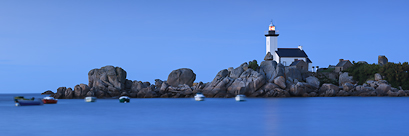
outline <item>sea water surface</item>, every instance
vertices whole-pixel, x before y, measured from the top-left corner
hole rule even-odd
[[[261,136],[309,136],[324,135],[328,136],[363,135],[379,136],[390,135],[396,136],[401,135],[409,135],[409,97],[323,97],[301,98],[249,98],[244,102],[237,102],[232,98],[206,98],[205,101],[197,102],[190,98],[154,98],[148,99],[132,98],[130,103],[121,103],[116,99],[99,99],[93,103],[87,103],[82,99],[60,99],[57,104],[48,104],[40,106],[25,106],[15,107],[13,100],[14,96],[22,95],[29,98],[34,97],[38,98],[45,97],[37,94],[0,94],[0,136],[20,136],[24,135],[37,136],[51,136],[96,135],[102,136],[127,135],[136,135],[151,136],[155,135],[177,136],[192,135],[207,136],[226,135]]]

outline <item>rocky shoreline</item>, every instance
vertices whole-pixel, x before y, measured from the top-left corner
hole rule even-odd
[[[224,69],[218,72],[213,80],[207,83],[199,82],[195,83],[196,75],[191,69],[185,68],[174,70],[170,73],[166,81],[156,79],[154,84],[135,80],[133,81],[126,78],[126,71],[120,67],[108,66],[103,67],[89,71],[88,76],[89,81],[88,85],[84,84],[77,84],[74,88],[60,87],[57,89],[56,93],[49,91],[43,93],[48,94],[57,99],[80,99],[89,96],[93,96],[99,98],[116,98],[122,96],[128,96],[132,98],[191,98],[198,92],[202,92],[207,98],[230,98],[242,93],[248,97],[323,97],[346,96],[391,96],[396,97],[409,95],[409,90],[405,90],[394,88],[378,74],[373,75],[375,80],[368,81],[362,85],[358,85],[347,72],[342,73],[340,72],[338,77],[339,83],[338,85],[327,83],[321,85],[316,73],[308,72],[302,72],[295,68],[291,67],[286,67],[270,59],[266,59],[261,62],[259,67],[254,68],[249,65],[252,61],[241,64],[240,67]]]

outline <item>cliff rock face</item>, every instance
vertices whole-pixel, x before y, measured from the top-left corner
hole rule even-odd
[[[179,85],[188,84],[186,85],[192,86],[196,78],[196,74],[190,69],[186,68],[180,68],[182,69],[173,70],[169,75],[167,81],[168,84],[174,87],[177,87]]]
[[[304,95],[311,96],[316,96],[316,91],[319,85],[319,81],[315,81],[315,79],[311,79],[310,83],[303,82],[301,73],[299,70],[292,68],[285,68],[282,64],[278,64],[272,60],[261,61],[258,71],[254,71],[253,69],[249,69],[247,63],[242,63],[239,67],[226,69],[220,71],[213,80],[213,81],[207,84],[202,90],[203,94],[207,97],[233,97],[238,94],[244,94],[249,97],[279,97],[300,96]],[[291,85],[294,89],[290,90]]]
[[[285,74],[286,78],[291,77],[289,78],[296,79],[299,81],[302,81],[303,77],[302,79],[301,71],[295,68],[291,67],[286,67],[285,70]]]
[[[220,71],[216,74],[216,76],[213,80],[213,81],[209,83],[204,87],[202,91],[205,96],[208,97],[212,97],[216,95],[218,93],[224,93],[224,95],[227,91],[228,84],[231,84],[233,80],[232,78],[228,77],[229,71],[226,69],[224,69]],[[235,90],[239,89],[241,88],[238,88]]]
[[[245,94],[249,96],[254,93],[266,83],[265,76],[256,71],[253,70],[248,68],[248,63],[244,63],[238,67],[234,69],[230,68],[230,71],[225,69],[220,71],[213,80],[213,81],[205,86],[203,90],[203,94],[208,97],[230,97],[234,96],[238,94]]]
[[[388,63],[388,60],[386,56],[380,55],[378,57],[378,65],[381,65],[382,66]]]
[[[125,89],[126,75],[126,71],[119,67],[110,66],[106,66],[99,69],[94,69],[90,71],[89,70],[88,76],[89,84],[88,84],[90,88],[96,87],[97,88],[104,91],[110,91],[123,90]]]
[[[79,84],[81,85],[76,85],[74,88],[74,96],[77,98],[81,98],[85,97],[87,93],[89,93],[91,88],[85,84]]]
[[[266,81],[272,83],[273,83],[273,81],[277,76],[277,69],[276,71],[277,66],[277,62],[272,60],[268,60],[266,61],[262,61],[260,64],[260,68],[259,70],[260,74],[264,75],[266,77]],[[284,75],[279,75],[282,76]]]

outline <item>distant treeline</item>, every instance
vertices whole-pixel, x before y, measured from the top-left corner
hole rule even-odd
[[[394,87],[399,89],[399,85],[400,86],[405,90],[409,90],[409,75],[408,70],[409,72],[409,67],[408,62],[400,63],[392,63],[390,62],[382,66],[375,64],[357,63],[356,64],[354,60],[353,63],[354,65],[347,69],[346,72],[349,72],[349,75],[352,76],[355,81],[358,81],[358,84],[362,84],[369,80],[374,80],[374,74],[378,73],[382,75],[383,79],[387,81]]]

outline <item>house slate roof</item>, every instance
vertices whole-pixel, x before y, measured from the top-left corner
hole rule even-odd
[[[312,63],[312,62],[308,57],[306,61],[308,62],[306,63]]]
[[[299,60],[293,62],[289,65],[291,66],[295,66],[301,61]]]
[[[344,66],[348,61],[349,63],[349,60],[344,60],[340,62],[334,67],[340,67]]]
[[[306,53],[302,50],[301,50],[298,48],[278,48],[276,52],[279,55],[277,56],[284,57],[308,57]]]
[[[295,66],[301,62],[302,61],[304,60],[295,60],[297,61],[293,61],[290,65],[291,66]]]

